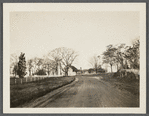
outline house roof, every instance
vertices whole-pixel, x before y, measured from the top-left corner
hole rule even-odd
[[[75,72],[79,71],[78,70],[76,67],[71,65],[72,66],[68,66]]]

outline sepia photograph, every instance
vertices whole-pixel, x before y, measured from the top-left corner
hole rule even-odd
[[[98,113],[107,111],[107,113],[117,112],[122,109],[123,113],[130,113],[140,112],[145,113],[146,109],[146,60],[146,24],[145,3],[109,4],[92,4],[51,4],[50,3],[44,4],[18,4],[12,4],[4,4],[4,49],[8,53],[4,52],[4,62],[6,65],[4,68],[4,82],[3,86],[6,91],[4,91],[3,99],[7,104],[4,108],[5,112],[18,113],[21,111],[33,113],[38,107],[40,113],[51,112],[46,109],[49,108],[52,112],[59,113],[66,112],[79,113],[79,111],[82,113]],[[5,109],[9,107],[9,111]],[[124,112],[124,108],[128,111]]]

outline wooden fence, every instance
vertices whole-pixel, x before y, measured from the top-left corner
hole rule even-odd
[[[19,78],[10,78],[10,84],[21,84],[29,82],[38,81],[42,80],[46,78],[49,78],[44,76],[42,77],[33,77]]]

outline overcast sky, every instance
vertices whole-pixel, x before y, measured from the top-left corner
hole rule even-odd
[[[117,44],[124,43],[127,45],[131,45],[133,40],[139,36],[139,12],[118,12],[113,12],[11,12],[10,15],[10,53],[16,53],[18,56],[22,52],[24,52],[27,59],[37,56],[37,57],[41,57],[49,52],[49,51],[59,47],[67,47],[73,49],[79,53],[78,57],[74,64],[78,68],[82,67],[84,69],[91,67],[88,62],[90,58],[94,55],[100,55],[106,50],[106,46],[110,44]]]

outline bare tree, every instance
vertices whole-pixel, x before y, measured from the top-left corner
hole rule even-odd
[[[33,66],[32,67],[34,71],[33,72],[35,73],[39,70],[44,67],[45,63],[45,62],[44,58],[43,58],[36,57],[32,59],[32,64]]]
[[[100,64],[100,56],[93,55],[95,56],[91,57],[90,61],[89,62],[94,69],[95,69],[97,75],[98,69],[98,67],[99,69],[101,65]]]
[[[39,59],[38,57],[37,67],[38,65],[38,70],[41,69],[42,65],[43,67],[44,59],[40,58]]]
[[[46,71],[48,74],[49,75],[51,71],[55,70],[55,62],[53,60],[49,59],[49,57],[45,55],[43,59],[44,59],[43,66],[43,67]]]
[[[36,57],[35,57],[32,59],[33,63],[32,61],[33,67],[32,66],[33,69],[33,73],[32,71],[33,75],[37,72],[38,67],[37,63],[38,64],[39,59]]]
[[[19,73],[17,73],[18,69],[18,65],[16,63],[13,68],[13,73],[15,77],[17,77],[15,76]]]
[[[61,48],[57,48],[50,52],[49,54],[50,58],[51,56],[52,58],[55,62],[56,70],[57,73],[58,71],[58,66],[59,64],[62,70],[65,74],[65,76],[68,76],[68,72],[69,68],[72,64],[78,55],[73,49],[68,48],[64,47],[59,47]]]
[[[14,53],[15,54],[11,54],[10,57],[10,72],[12,68],[14,70],[12,70],[15,77],[17,75],[18,63],[17,65],[18,61],[18,56]],[[12,73],[11,71],[10,73]]]
[[[30,77],[32,73],[31,73],[33,66],[33,59],[29,59],[27,62],[27,63],[29,74]]]
[[[61,65],[60,63],[62,59],[61,54],[61,49],[59,48],[57,48],[53,50],[48,54],[49,59],[50,59],[54,62],[50,62],[52,63],[52,70],[55,71],[55,72],[58,76],[58,66]]]

